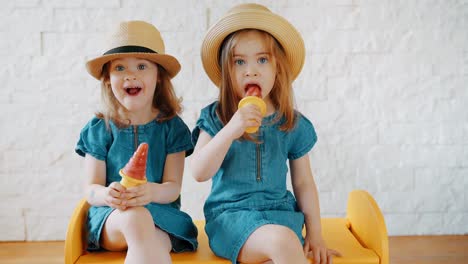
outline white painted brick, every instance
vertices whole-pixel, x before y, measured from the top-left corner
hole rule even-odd
[[[79,74],[78,78],[87,74],[84,66],[85,62],[82,57],[75,56],[71,56],[47,56],[33,57],[31,68],[31,79],[41,80],[45,81],[50,78],[55,78],[59,77],[64,78],[76,78],[77,74]],[[39,82],[41,84],[43,83]]]
[[[372,77],[366,77],[362,76],[361,78],[367,81],[364,85],[365,93],[380,100],[399,100],[406,99],[419,100],[423,95],[427,101],[433,101],[433,99],[449,99],[454,97],[466,97],[467,92],[464,88],[464,82],[465,78],[462,76],[446,76],[442,77],[437,75],[405,75],[382,76]]]
[[[446,144],[449,145],[459,144],[464,145],[468,144],[468,123],[458,122],[442,122],[436,127],[437,131],[438,141],[437,143],[444,145]]]
[[[389,235],[393,236],[398,235],[413,235],[432,234],[436,235],[439,234],[443,234],[442,228],[444,221],[442,215],[438,214],[386,214],[385,217],[387,227]]]
[[[315,157],[311,157],[312,170],[313,172],[315,182],[319,191],[322,192],[330,192],[347,193],[351,189],[359,187],[359,188],[363,188],[362,184],[356,182],[356,171],[348,168],[343,169],[330,166],[322,167]],[[317,148],[314,152],[318,154],[315,156],[320,156],[322,149]]]
[[[454,58],[453,62],[457,65],[457,69],[453,69],[452,74],[444,70],[439,70],[437,73],[441,75],[441,85],[451,92],[452,97],[468,97],[468,86],[466,83],[468,76],[467,71],[465,71],[464,64],[465,57],[468,53],[457,53],[457,59]]]
[[[466,75],[468,75],[468,52],[465,52],[461,54],[462,63],[461,74]]]
[[[437,169],[428,169],[417,169],[415,172],[415,191],[422,195],[418,195],[417,202],[424,208],[428,208],[434,210],[456,212],[462,211],[467,212],[468,208],[464,202],[463,196],[464,192],[468,186],[468,169],[455,169],[451,168]]]
[[[335,103],[315,101],[303,101],[297,102],[297,108],[300,112],[304,113],[307,117],[312,119],[314,124],[325,123],[336,120],[343,114],[344,108],[342,101],[336,99]],[[330,107],[331,104],[334,107]]]
[[[327,18],[325,11],[326,10],[331,10],[331,8],[321,9],[323,8],[305,8],[300,6],[294,6],[294,8],[282,8],[275,13],[278,13],[290,22],[298,31],[304,35],[309,32],[322,28],[326,26]],[[307,17],[307,19],[303,18]]]
[[[164,2],[164,5],[161,5],[161,3],[156,2],[153,0],[122,0],[122,8],[139,8],[143,6],[151,6],[156,8],[159,6],[165,8],[170,7],[175,9],[176,8],[180,8],[193,9],[202,7],[204,5],[204,1],[202,0],[184,1],[186,0],[173,0],[169,2]]]
[[[446,234],[456,234],[454,235],[461,234],[468,234],[468,226],[465,224],[468,223],[468,212],[467,214],[465,210],[465,213],[448,213],[444,214],[443,223],[443,233]]]
[[[455,193],[451,193],[441,189],[435,186],[436,182],[434,182],[434,186],[431,188],[423,189],[416,187],[414,193],[416,197],[414,199],[415,211],[419,212],[440,213],[450,211],[458,211],[463,208],[463,201],[459,199]]]
[[[25,220],[21,209],[16,209],[9,208],[5,213],[4,209],[0,215],[0,224],[1,228],[0,237],[0,241],[25,241]]]
[[[144,20],[153,24],[164,34],[163,32],[175,32],[196,31],[203,30],[206,25],[205,13],[204,10],[197,8],[164,8],[156,6],[155,7],[142,10],[141,8],[129,9],[125,9],[122,13],[123,19],[129,20],[130,19],[140,19],[140,17],[145,18]],[[168,21],[173,21],[172,23],[168,23]]]
[[[389,190],[385,192],[379,192],[374,194],[374,197],[383,213],[387,214],[402,213],[407,213],[407,214],[415,212],[416,206],[414,199],[414,195],[413,191],[397,191]]]
[[[466,29],[468,25],[467,23],[468,7],[467,3],[464,3],[453,1],[449,4],[442,5],[439,11],[441,14],[441,28],[447,28]]]
[[[294,89],[295,98],[297,101],[302,100],[310,100],[325,101],[327,98],[327,79],[322,75],[313,75],[309,74],[309,75],[304,74],[297,80],[294,83],[293,89]]]
[[[380,128],[379,139],[382,144],[385,144],[402,145],[400,144],[411,145],[438,144],[439,140],[439,126],[435,124],[431,123],[406,123],[400,124],[396,123],[390,124],[386,123],[381,125]]]
[[[427,167],[433,168],[438,166],[443,167],[451,167],[464,166],[464,152],[465,146],[457,146],[459,145],[451,146],[409,146],[403,145],[400,149],[400,162],[402,166]]]
[[[3,164],[1,170],[6,173],[13,174],[19,172],[25,172],[26,168],[30,168],[30,164],[34,157],[32,151],[16,150],[10,150],[6,149],[8,150],[4,150],[0,158]]]
[[[16,6],[14,7],[25,8],[36,7],[40,5],[41,1],[39,0],[17,0],[15,1],[10,1]]]
[[[0,23],[0,32],[8,32],[12,35],[23,35],[25,39],[29,37],[28,36],[40,33],[40,31],[49,30],[53,28],[55,23],[53,19],[53,10],[50,8],[38,7],[40,8],[18,8],[12,9],[7,13],[4,14],[1,19],[2,23]]]
[[[104,51],[104,46],[105,38],[102,33],[92,33],[94,34],[86,33],[42,33],[43,47],[43,55],[52,57],[55,56],[74,56],[78,55],[85,56],[96,56],[101,55]]]
[[[30,56],[35,55],[37,56],[41,54],[41,41],[40,34],[36,33],[31,33],[25,34],[23,33],[19,34],[15,33],[11,33],[7,34],[2,32],[0,35],[0,55],[8,55],[15,54],[19,56]]]
[[[359,7],[359,12],[360,14],[358,18],[357,25],[359,28],[368,29],[384,29],[392,27],[395,21],[394,15],[391,14],[387,8],[389,7],[385,5],[363,5]]]
[[[378,143],[378,131],[376,128],[376,123],[365,123],[360,126],[354,126],[350,123],[340,122],[332,123],[334,122],[327,122],[329,123],[320,124],[316,129],[319,136],[319,140],[327,144],[337,145],[342,146],[357,146],[367,146]]]
[[[30,78],[32,70],[31,67],[32,57],[27,55],[19,56],[15,56],[10,54],[6,54],[8,55],[3,56],[4,61],[8,61],[8,64],[0,69],[0,76],[6,80],[11,80],[26,79]],[[4,85],[10,87],[8,88],[14,89],[16,85]]]
[[[98,32],[102,34],[108,31],[122,19],[119,10],[107,9],[93,9],[68,8],[64,9],[56,9],[54,15],[54,20],[62,22],[54,24],[54,32],[68,32],[72,33],[81,32],[94,33]],[[73,20],[68,18],[73,17]]]
[[[98,1],[88,0],[84,0],[84,7],[89,8],[119,8],[120,6],[120,0],[104,0]]]
[[[205,26],[205,20],[203,17],[204,13],[199,9],[176,9],[165,7],[155,7],[145,8],[107,9],[64,9],[56,13],[56,19],[60,21],[64,21],[64,23],[57,25],[57,30],[61,31],[72,32],[80,31],[81,32],[100,32],[105,33],[114,28],[120,21],[133,20],[142,20],[154,24],[162,33],[166,31],[170,32],[186,30],[202,30]],[[73,20],[66,19],[74,16]],[[176,23],[169,23],[166,21],[173,21]]]
[[[321,214],[338,214],[344,212],[345,212],[346,208],[347,197],[347,193],[325,192],[320,192],[319,195]]]
[[[65,240],[65,236],[67,228],[67,225],[62,224],[69,222],[69,217],[44,216],[42,215],[32,215],[26,214],[26,222],[28,227],[26,240],[31,241],[57,240]]]
[[[315,53],[310,51],[306,51],[305,61],[303,70],[296,81],[304,78],[310,75],[317,78],[321,76],[327,76],[332,63],[332,58],[336,59],[336,55],[334,58],[332,54],[325,54]]]
[[[48,7],[57,8],[74,8],[83,7],[83,4],[84,0],[72,0],[68,1],[54,0],[45,0],[47,1],[43,1],[44,6]]]
[[[201,183],[196,182],[191,175],[188,173],[184,175],[181,196],[181,209],[185,212],[189,214],[194,219],[200,220],[204,220],[203,207],[204,203],[208,196],[211,188],[211,181],[208,181]],[[186,164],[190,165],[190,158],[186,160]]]
[[[393,168],[383,169],[379,168],[375,169],[363,168],[359,168],[356,177],[356,181],[355,185],[362,189],[369,190],[377,190],[380,192],[411,192],[414,188],[414,174],[412,168],[405,168],[391,167]]]
[[[362,96],[364,87],[363,86],[363,79],[359,76],[352,76],[348,77],[342,76],[338,76],[334,77],[329,77],[327,81],[328,90],[328,95],[330,99],[336,99],[338,98],[342,100],[359,100]]]
[[[325,74],[329,76],[329,80],[330,82],[330,78],[337,77],[343,77],[344,79],[343,75],[348,75],[349,71],[350,71],[349,66],[349,54],[343,53],[331,53],[326,55],[327,60],[326,63],[327,71]],[[344,90],[347,86],[348,85],[342,85],[345,86],[340,88]],[[314,64],[315,62],[312,57],[312,61],[311,64]]]
[[[326,27],[331,29],[348,30],[357,29],[358,18],[360,15],[360,10],[357,6],[350,5],[346,6],[332,6],[329,10],[325,9],[326,13],[324,15],[321,11],[320,16],[327,16],[326,21]]]

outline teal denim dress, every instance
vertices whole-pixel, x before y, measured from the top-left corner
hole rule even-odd
[[[192,153],[193,147],[190,137],[190,131],[184,122],[178,116],[169,120],[160,122],[155,120],[143,125],[137,125],[119,129],[112,121],[108,130],[103,119],[93,118],[82,130],[75,151],[82,156],[89,155],[106,162],[106,186],[113,182],[120,181],[119,171],[129,160],[140,143],[145,142],[149,145],[146,175],[149,182],[161,183],[167,154],[185,151],[187,156]],[[197,249],[197,229],[190,216],[180,210],[180,198],[174,202],[169,204],[151,203],[145,206],[152,215],[155,225],[169,234],[174,252],[193,251]],[[88,232],[88,250],[97,250],[101,249],[100,240],[103,226],[107,218],[114,209],[107,206],[91,206],[88,212],[87,222]]]
[[[229,259],[236,264],[239,252],[249,236],[258,228],[267,224],[274,224],[288,227],[296,233],[299,239],[303,244],[302,230],[304,222],[304,215],[299,209],[294,196],[287,190],[286,181],[288,170],[287,161],[299,158],[307,154],[318,140],[312,123],[296,111],[297,120],[296,127],[291,131],[285,132],[278,129],[281,122],[273,123],[276,114],[265,117],[257,135],[259,143],[243,140],[237,140],[233,142],[220,167],[212,179],[211,192],[204,205],[204,212],[206,220],[205,230],[209,238],[210,247],[216,255]],[[221,130],[223,126],[216,113],[217,103],[216,101],[203,109],[192,134],[192,141],[196,144],[201,129],[213,137]]]

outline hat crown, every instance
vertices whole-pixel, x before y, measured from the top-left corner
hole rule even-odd
[[[228,13],[232,13],[249,12],[270,12],[271,14],[271,11],[266,7],[265,6],[253,3],[247,3],[245,4],[241,4],[234,7],[229,10]]]
[[[152,61],[163,67],[172,79],[180,70],[181,66],[177,59],[170,55],[165,53],[165,46],[161,35],[158,29],[150,23],[134,20],[136,21],[127,21],[119,23],[117,27],[112,30],[104,45],[105,49],[102,55],[90,60],[86,63],[86,67],[89,73],[94,77],[99,80],[101,79],[104,65],[112,60],[127,57],[135,57]]]
[[[120,23],[110,36],[107,42],[105,52],[115,48],[126,46],[138,46],[147,48],[152,50],[159,54],[165,54],[165,47],[164,42],[159,31],[153,25],[143,21],[128,21]]]

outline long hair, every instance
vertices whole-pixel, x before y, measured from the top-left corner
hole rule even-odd
[[[158,123],[171,119],[181,112],[181,100],[176,95],[169,75],[163,67],[157,64],[158,70],[158,79],[153,97],[152,105],[154,109],[158,109],[160,113],[157,118]],[[106,63],[103,67],[101,79],[101,101],[103,106],[103,110],[96,113],[97,117],[105,120],[107,126],[109,127],[109,121],[111,120],[120,128],[127,127],[131,125],[127,110],[122,106],[113,93],[110,83],[109,67],[110,63]]]
[[[220,49],[219,63],[221,67],[221,80],[219,98],[219,102],[217,110],[218,115],[222,123],[226,125],[230,120],[238,108],[238,103],[242,98],[235,92],[234,85],[232,81],[233,71],[233,51],[241,33],[251,30],[256,30],[262,34],[265,45],[269,50],[275,61],[277,70],[273,87],[269,95],[273,105],[277,112],[277,115],[273,122],[277,122],[282,121],[279,127],[281,131],[290,131],[295,127],[296,117],[294,110],[294,100],[293,96],[291,75],[289,63],[283,48],[274,37],[265,31],[254,29],[244,29],[230,34],[225,39]],[[243,139],[251,139],[251,137],[244,133]]]

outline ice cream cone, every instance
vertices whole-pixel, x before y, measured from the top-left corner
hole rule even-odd
[[[122,177],[120,184],[127,188],[139,185],[147,182],[146,175],[146,170],[148,147],[148,143],[141,143],[133,155],[125,166],[125,167],[120,170],[119,173]]]
[[[263,118],[264,115],[265,117],[266,111],[266,103],[260,97],[254,96],[246,96],[239,102],[238,107],[239,108],[243,107],[249,104],[253,104],[259,107]],[[257,132],[259,127],[258,126],[255,126],[251,127],[247,127],[245,131],[248,133],[253,133]]]

